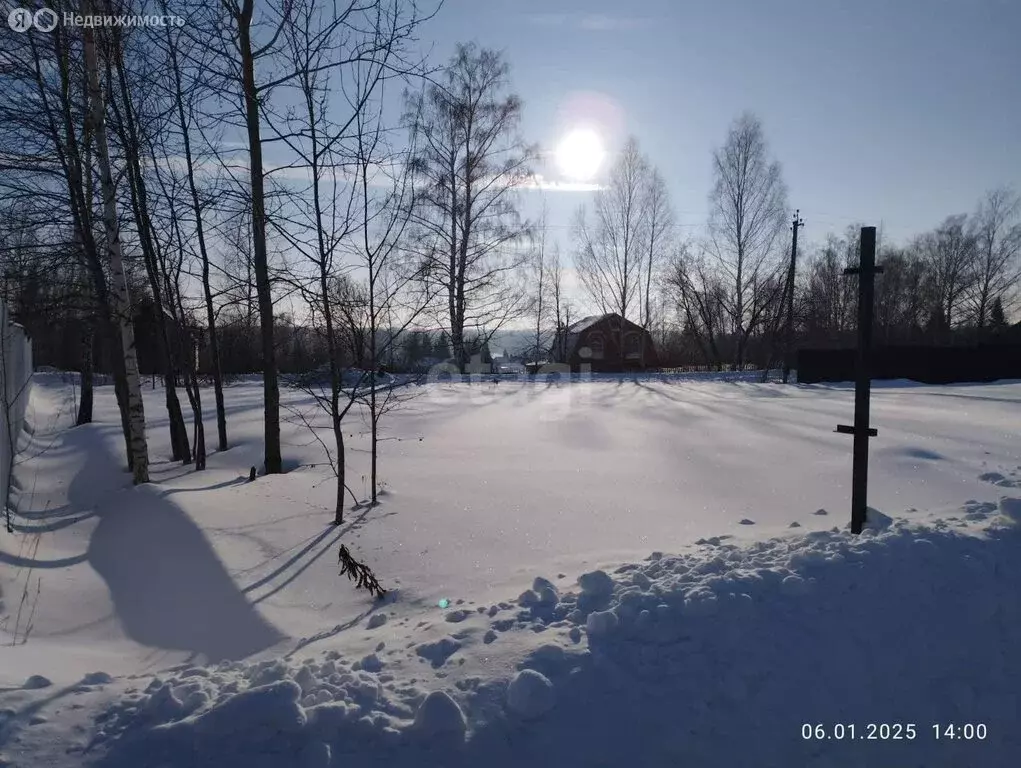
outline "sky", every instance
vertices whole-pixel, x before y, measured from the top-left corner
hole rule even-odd
[[[1021,186],[1021,2],[1015,0],[638,0],[629,4],[601,0],[446,0],[437,16],[421,32],[437,63],[448,58],[460,40],[503,51],[511,66],[512,87],[524,100],[523,137],[551,151],[566,131],[579,124],[594,125],[612,151],[632,134],[666,179],[683,235],[697,236],[705,225],[713,149],[723,143],[730,123],[746,109],[761,118],[771,152],[782,165],[792,207],[799,207],[806,224],[800,235],[810,245],[855,223],[879,226],[886,241],[901,242],[940,223],[948,215],[972,211],[983,192],[999,185]],[[568,251],[571,213],[591,195],[576,191],[546,191],[550,228]],[[539,193],[530,192],[523,206],[533,214]],[[554,163],[538,170],[554,176]]]

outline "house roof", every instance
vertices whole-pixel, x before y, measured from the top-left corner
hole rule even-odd
[[[569,357],[573,354],[583,333],[595,325],[607,318],[612,317],[620,317],[619,313],[607,313],[605,314],[588,316],[574,323],[567,328],[565,332],[565,354]],[[641,327],[634,323],[622,318],[625,329],[629,326],[633,329],[642,331]]]
[[[588,316],[570,325],[567,329],[567,333],[578,333],[585,330],[608,316],[609,315],[591,315],[593,316]]]

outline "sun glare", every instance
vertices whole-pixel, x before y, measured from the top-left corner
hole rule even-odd
[[[572,181],[587,181],[593,178],[599,170],[605,156],[605,152],[601,139],[597,133],[589,129],[576,129],[567,134],[561,141],[556,150],[556,157],[557,163],[562,173]]]

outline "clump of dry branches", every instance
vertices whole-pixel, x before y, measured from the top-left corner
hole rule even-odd
[[[379,599],[383,599],[388,592],[381,586],[369,567],[355,560],[346,546],[342,544],[339,551],[339,560],[341,567],[340,575],[347,575],[349,579],[356,581],[356,588],[364,588]]]

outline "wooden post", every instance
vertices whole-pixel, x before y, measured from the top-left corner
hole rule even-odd
[[[860,235],[860,259],[858,267],[845,269],[845,275],[857,274],[859,278],[858,339],[856,370],[854,427],[839,424],[836,431],[854,434],[851,514],[851,533],[860,534],[866,520],[868,461],[868,439],[879,434],[870,425],[871,351],[874,305],[874,279],[876,274],[882,272],[882,267],[875,267],[876,243],[876,227],[862,227]]]

